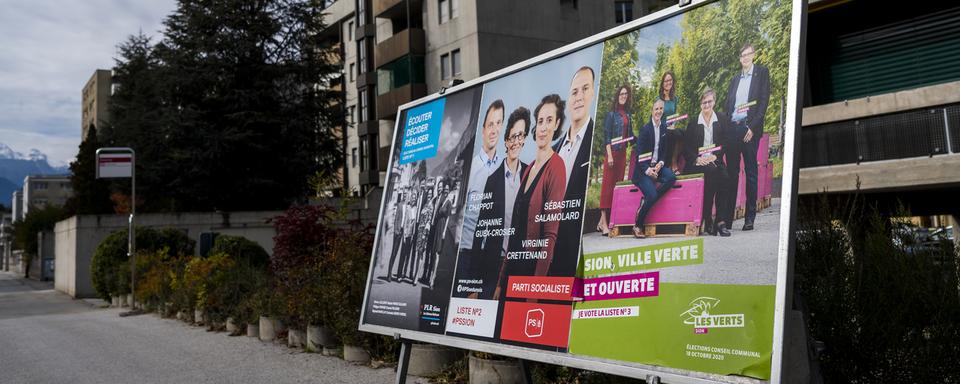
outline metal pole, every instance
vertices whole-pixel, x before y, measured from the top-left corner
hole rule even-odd
[[[135,252],[135,221],[136,199],[136,193],[135,182],[136,178],[135,165],[135,153],[133,149],[131,149],[131,209],[129,219],[128,242],[128,257],[130,257],[131,263],[131,297],[134,297],[130,304],[132,310],[136,309],[135,304],[136,259]]]
[[[946,139],[947,153],[953,153],[952,146],[948,113],[946,108],[941,109],[943,113],[944,123],[945,135]]]
[[[411,350],[412,346],[411,341],[407,340],[402,340],[401,349],[397,367],[395,383],[398,384],[405,384],[408,369]]]

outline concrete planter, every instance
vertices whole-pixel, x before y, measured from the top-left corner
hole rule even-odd
[[[329,346],[332,347],[339,344],[334,335],[327,327],[321,326],[308,326],[306,334],[306,348],[308,352],[317,352],[321,351],[323,347]]]
[[[277,321],[271,317],[263,316],[259,316],[259,339],[262,341],[275,341],[277,334]]]
[[[126,307],[129,305],[127,299],[128,299],[128,295],[120,295],[119,297],[119,301],[120,305],[119,305],[121,308]]]
[[[469,384],[498,384],[496,383],[508,384],[515,383],[520,384],[525,382],[523,371],[518,360],[514,359],[504,360],[491,360],[479,358],[472,355],[469,356]]]
[[[131,292],[130,294],[127,294],[127,305],[132,309],[136,309],[136,304],[134,296]]]
[[[186,316],[184,312],[180,311],[178,311],[175,316],[177,320],[184,321],[186,320]]]
[[[239,328],[233,317],[228,317],[226,320],[225,327],[227,332],[232,333],[236,333],[239,329]]]
[[[203,310],[201,309],[195,309],[194,312],[194,321],[197,325],[201,325],[205,323],[205,315]]]
[[[409,363],[408,374],[416,376],[427,377],[437,375],[447,366],[462,357],[462,354],[451,348],[437,345],[414,343],[412,345]]]
[[[363,348],[348,345],[344,345],[343,350],[343,354],[344,360],[352,363],[365,364],[369,363],[371,358],[369,352]]]
[[[121,306],[120,301],[120,296],[112,296],[111,299],[111,306],[114,307],[118,308]]]
[[[246,327],[246,336],[249,337],[259,337],[259,326],[256,324],[247,324]]]
[[[340,356],[342,352],[342,348],[338,346],[323,346],[322,351],[322,355],[327,356]]]
[[[306,337],[305,331],[296,329],[289,329],[288,334],[288,346],[292,348],[303,348]]]

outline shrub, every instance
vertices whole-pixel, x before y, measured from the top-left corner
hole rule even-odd
[[[314,321],[322,321],[322,303],[316,301],[311,293],[318,290],[322,279],[320,258],[329,241],[337,233],[333,222],[342,215],[338,210],[328,206],[318,205],[314,206],[293,206],[282,215],[273,219],[277,234],[274,238],[274,252],[270,265],[275,290],[271,292],[270,313],[279,317],[292,327],[301,328]]]
[[[826,345],[819,358],[825,382],[960,382],[960,327],[960,293],[957,275],[957,252],[949,247],[924,253],[913,252],[902,245],[890,219],[873,206],[865,205],[862,196],[843,202],[830,201],[825,196],[812,203],[801,201],[796,250],[797,289],[808,314],[807,326],[812,337]],[[909,216],[905,211],[893,216]]]
[[[121,271],[121,264],[127,260],[127,229],[122,229],[109,234],[97,247],[91,261],[91,276],[93,285],[99,296],[103,299],[109,301],[111,296],[130,293],[129,278],[120,277],[124,274],[129,275],[129,267]],[[138,227],[136,231],[136,246],[138,251],[155,251],[168,246],[170,255],[193,255],[195,242],[182,231],[170,228],[157,230],[155,229]]]
[[[228,316],[247,321],[252,317],[252,309],[243,302],[250,297],[262,286],[266,271],[266,263],[254,263],[248,258],[243,258],[236,260],[234,256],[223,252],[218,252],[211,255],[212,269],[200,288],[204,299],[200,304],[208,316],[215,321],[224,321]]]
[[[175,255],[170,255],[169,247],[165,247],[156,251],[138,251],[137,258],[138,280],[135,295],[138,301],[148,308],[156,308],[173,300],[173,292],[171,285],[172,279],[183,271],[187,258]]]
[[[251,266],[264,268],[270,263],[270,256],[260,245],[255,242],[240,236],[218,235],[210,252],[211,254],[222,253],[229,255],[231,259],[239,263],[245,263]]]
[[[400,343],[393,339],[359,331],[358,326],[362,309],[371,252],[373,244],[372,227],[352,223],[350,228],[341,230],[331,237],[325,249],[323,262],[328,275],[336,277],[324,280],[321,299],[332,309],[329,315],[330,325],[340,340],[345,344],[364,348],[371,352],[372,356],[379,359],[392,359]]]

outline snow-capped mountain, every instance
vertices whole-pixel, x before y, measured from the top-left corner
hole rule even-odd
[[[65,174],[69,172],[69,167],[54,167],[49,164],[47,155],[36,149],[30,149],[26,155],[13,149],[0,142],[0,203],[9,208],[13,191],[22,187],[23,180],[27,175]]]

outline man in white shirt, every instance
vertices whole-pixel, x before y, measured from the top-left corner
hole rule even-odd
[[[501,136],[504,116],[504,105],[502,100],[498,99],[491,103],[486,112],[481,131],[481,152],[472,161],[466,197],[466,208],[464,214],[463,229],[459,248],[468,250],[472,248],[477,222],[483,189],[488,177],[500,166],[501,160],[497,155],[496,145]]]

